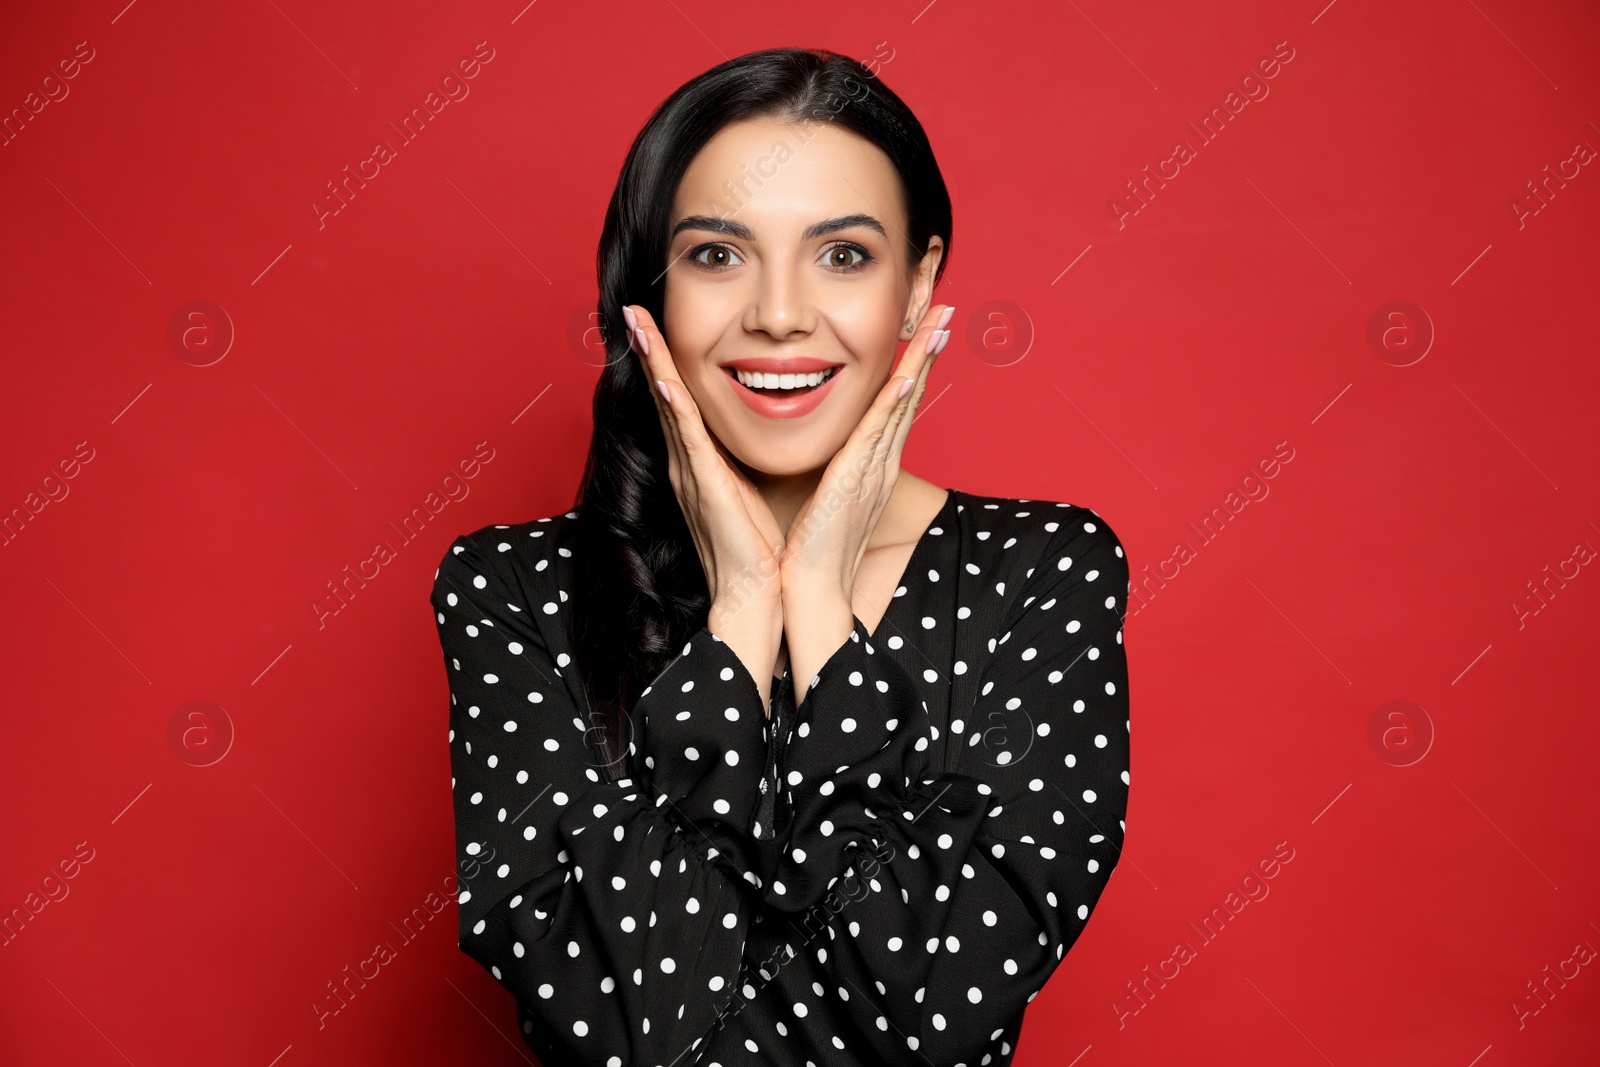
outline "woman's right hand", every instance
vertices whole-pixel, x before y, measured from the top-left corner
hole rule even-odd
[[[707,626],[734,648],[754,676],[765,703],[782,637],[781,556],[787,539],[759,492],[705,428],[691,394],[681,380],[664,337],[646,308],[628,304],[622,310],[628,323],[630,345],[639,356],[648,377],[668,447],[670,479],[703,565],[712,602]]]

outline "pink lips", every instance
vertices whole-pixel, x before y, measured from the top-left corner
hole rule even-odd
[[[734,391],[745,404],[758,414],[771,418],[793,418],[802,416],[813,410],[820,404],[845,369],[841,365],[820,387],[790,396],[762,393],[751,389],[740,383],[730,367],[724,370]]]

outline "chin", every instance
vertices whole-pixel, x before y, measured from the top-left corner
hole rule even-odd
[[[825,468],[843,444],[842,438],[839,446],[831,449],[813,432],[801,434],[795,444],[785,444],[774,439],[764,440],[758,443],[740,442],[735,445],[724,442],[730,454],[748,469],[772,477],[792,477]]]

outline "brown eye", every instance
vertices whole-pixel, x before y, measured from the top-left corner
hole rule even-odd
[[[694,249],[689,255],[690,260],[701,266],[713,271],[725,270],[738,263],[738,257],[728,245],[708,244]],[[704,258],[708,253],[711,259]]]
[[[853,244],[840,244],[828,249],[825,254],[825,264],[831,269],[840,273],[849,273],[860,269],[874,258],[865,249]]]

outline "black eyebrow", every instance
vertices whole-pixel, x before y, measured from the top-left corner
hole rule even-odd
[[[701,215],[691,215],[682,219],[674,227],[670,236],[675,238],[678,233],[690,229],[706,230],[748,241],[754,241],[754,233],[744,223],[730,218]],[[839,231],[859,226],[869,228],[887,238],[886,230],[879,220],[867,214],[859,213],[825,220],[812,224],[802,233],[802,240],[809,241]]]

